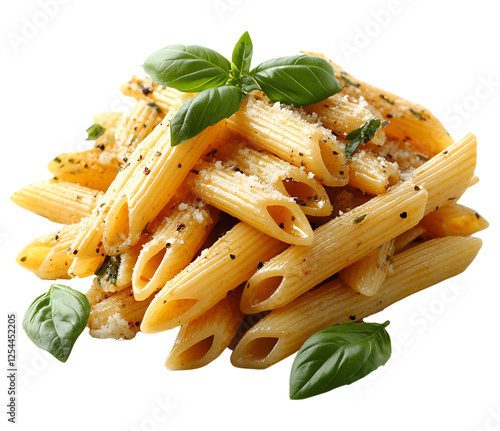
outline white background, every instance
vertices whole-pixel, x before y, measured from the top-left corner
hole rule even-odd
[[[274,57],[296,54],[300,49],[322,52],[359,78],[424,105],[442,120],[456,140],[473,131],[479,141],[478,183],[460,201],[476,209],[491,222],[489,230],[478,234],[485,243],[476,261],[463,274],[390,307],[370,321],[390,319],[394,353],[387,365],[361,382],[303,401],[288,400],[288,377],[293,357],[264,371],[235,369],[229,364],[229,351],[204,369],[176,373],[163,368],[176,331],[150,336],[140,334],[130,342],[92,339],[85,330],[65,365],[36,348],[18,327],[18,430],[50,429],[55,430],[193,430],[214,423],[221,429],[257,429],[279,425],[282,429],[395,430],[500,430],[500,386],[498,305],[500,298],[498,272],[498,187],[500,79],[498,10],[496,1],[439,1],[425,0],[328,1],[212,0],[200,1],[61,0],[44,13],[43,0],[24,0],[3,4],[0,20],[2,58],[0,107],[2,122],[1,218],[0,227],[2,282],[0,363],[6,376],[7,312],[17,312],[19,324],[29,303],[52,284],[21,269],[14,261],[15,254],[31,239],[56,230],[53,224],[14,206],[8,199],[12,192],[29,183],[52,177],[45,165],[60,152],[86,149],[85,131],[97,111],[126,109],[131,103],[119,93],[118,86],[133,74],[142,74],[140,66],[149,53],[171,43],[206,45],[230,57],[234,43],[246,29],[254,41],[254,65]],[[7,378],[0,379],[2,430],[6,422]],[[85,292],[89,280],[74,280],[69,284]]]

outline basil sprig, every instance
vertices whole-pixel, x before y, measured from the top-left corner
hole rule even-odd
[[[253,52],[253,43],[247,31],[238,40],[233,50],[231,62],[215,51],[207,48],[195,45],[171,45],[158,50],[146,59],[143,68],[157,84],[168,86],[184,92],[198,92],[196,96],[187,100],[173,116],[170,123],[171,146],[179,145],[197,135],[206,128],[230,116],[238,111],[247,93],[254,90],[262,90],[271,101],[284,103],[298,107],[319,102],[340,91],[343,87],[335,77],[333,67],[325,59],[304,55],[279,58],[264,62],[251,71],[251,63]]]
[[[381,324],[371,323],[351,323],[329,327],[316,333],[307,340],[297,354],[293,363],[290,378],[290,399],[302,399],[314,396],[331,390],[341,386],[350,384],[360,379],[387,362],[391,354],[391,344],[389,335],[385,329],[389,322]]]
[[[62,362],[66,362],[77,339],[86,326],[90,313],[91,306],[85,295],[64,285],[53,284],[47,293],[42,294],[31,303],[23,319],[23,327],[30,339],[39,347],[47,351]]]
[[[350,159],[358,148],[362,143],[366,143],[374,137],[381,125],[380,120],[375,118],[369,120],[365,123],[359,128],[354,130],[347,134],[346,139],[351,141],[345,146],[345,152],[347,159]]]

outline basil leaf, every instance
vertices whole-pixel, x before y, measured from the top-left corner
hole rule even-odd
[[[253,52],[253,44],[248,32],[245,32],[238,41],[235,46],[232,55],[232,62],[243,75],[249,73]]]
[[[346,139],[351,141],[346,145],[345,150],[346,158],[350,159],[354,153],[362,143],[366,143],[372,139],[375,135],[380,127],[380,120],[375,118],[369,120],[359,128],[354,130],[347,134]]]
[[[29,307],[23,319],[23,327],[30,339],[39,347],[46,350],[59,360],[66,363],[75,342],[86,326],[90,313],[91,306],[85,295],[64,285],[53,284],[47,293],[40,295]]]
[[[257,83],[251,76],[247,74],[248,75],[243,75],[241,78],[241,87],[245,93],[247,93],[254,90],[261,90],[261,89]]]
[[[290,381],[290,399],[303,399],[323,393],[344,385],[350,384],[360,379],[387,362],[391,354],[390,336],[384,328],[389,324],[387,320],[384,324],[368,323],[351,323],[329,327],[316,333],[307,340],[297,354],[292,366]]]
[[[86,130],[86,132],[88,135],[86,139],[87,140],[95,140],[104,134],[104,133],[106,129],[100,125],[95,123]]]
[[[340,91],[343,87],[335,77],[333,67],[323,58],[303,55],[284,57],[271,60],[262,63],[255,68],[250,73],[271,101],[277,101],[295,106],[303,106],[319,102]]]
[[[245,94],[239,87],[226,85],[220,87],[212,88],[202,91],[194,97],[186,100],[172,118],[170,123],[171,139],[171,145],[176,146],[197,135],[209,126],[213,125],[237,112],[244,100]]]
[[[195,45],[186,46],[182,45],[171,45],[158,50],[147,58],[143,66],[144,70],[150,75],[157,84],[168,86],[184,92],[199,92],[207,89],[225,84],[229,77],[230,68],[230,64],[228,60],[220,54],[211,49]]]

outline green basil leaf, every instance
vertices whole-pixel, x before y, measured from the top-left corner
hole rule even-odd
[[[277,101],[295,106],[303,106],[319,102],[340,91],[343,87],[335,77],[333,68],[327,61],[322,58],[304,55],[278,58],[264,62],[253,69],[250,73],[271,101]]]
[[[341,386],[350,384],[360,379],[387,362],[391,354],[391,344],[389,335],[385,329],[389,323],[387,320],[384,324],[368,323],[351,323],[329,327],[316,333],[307,340],[297,354],[292,366],[290,381],[290,399],[302,399],[321,394]]]
[[[30,339],[39,347],[46,350],[59,360],[66,363],[75,342],[86,326],[90,313],[91,306],[85,295],[64,285],[53,284],[47,293],[40,295],[29,307],[23,319],[23,327]]]
[[[248,32],[245,32],[238,41],[235,46],[232,55],[232,63],[237,67],[241,74],[248,74],[250,68],[253,52],[253,44]]]
[[[245,93],[247,93],[254,90],[261,90],[261,89],[255,80],[249,75],[243,75],[241,78],[241,87]]]
[[[362,143],[366,143],[370,141],[375,135],[380,127],[380,120],[375,118],[369,120],[359,128],[354,130],[347,134],[346,139],[351,141],[346,145],[345,150],[346,158],[350,159],[354,153]]]
[[[86,130],[87,136],[86,140],[95,140],[104,134],[104,133],[106,129],[100,125],[95,123]]]
[[[213,125],[237,112],[244,100],[245,94],[239,87],[226,85],[208,89],[201,92],[194,97],[186,100],[172,118],[170,123],[171,139],[171,145],[174,146],[180,144],[197,135],[209,126]]]
[[[199,92],[207,89],[225,84],[229,77],[230,67],[230,62],[220,54],[211,49],[195,45],[186,46],[182,45],[171,45],[158,50],[147,58],[143,66],[144,70],[148,73],[157,84],[168,86],[184,92]]]

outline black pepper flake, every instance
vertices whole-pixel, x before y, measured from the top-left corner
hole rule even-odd
[[[301,152],[299,152],[299,156],[303,157],[304,154]]]
[[[167,249],[171,247],[171,243],[169,242],[167,242],[165,246]]]
[[[448,152],[448,150],[446,150],[441,153],[446,155]]]
[[[351,315],[350,314],[349,319],[354,321],[355,319],[356,321],[356,315]]]
[[[231,261],[232,260],[234,260],[236,256],[232,254],[230,254]]]
[[[400,212],[400,217],[404,219],[407,218],[408,215],[406,211],[405,211],[401,213]]]
[[[78,250],[74,250],[73,253],[75,256],[78,252]]]
[[[96,149],[97,148],[101,150],[104,151],[105,147],[103,144],[98,144],[100,145],[96,145]]]
[[[264,266],[263,262],[258,262],[257,266],[257,270],[259,270]]]
[[[194,169],[190,172],[192,172],[197,175],[199,174],[199,171]]]
[[[100,250],[99,248],[96,248],[96,252],[97,254],[101,251]]]
[[[475,214],[476,218],[478,218],[479,220],[480,216],[476,211]]]
[[[279,224],[279,227],[282,229],[284,229],[284,223],[283,222]]]
[[[333,151],[333,155],[338,155],[339,153],[337,151]]]
[[[59,235],[57,234],[55,234],[54,239],[57,241],[59,239]]]
[[[154,154],[155,157],[157,157],[161,156],[162,153],[160,151],[156,151]]]
[[[149,95],[152,91],[152,88],[144,86],[145,85],[140,84],[140,88],[142,92],[145,96]]]
[[[178,165],[178,168],[181,168],[182,166],[180,162]]]
[[[143,172],[145,176],[146,175],[149,175],[150,173],[150,169],[147,167],[145,167]]]
[[[344,175],[344,171],[339,171],[339,175]]]
[[[414,189],[415,191],[419,191],[420,189],[420,187],[419,186],[415,186]]]
[[[303,167],[305,166],[305,163],[301,160],[300,162],[300,166]]]
[[[22,262],[24,262],[28,259],[26,258],[28,257],[24,256],[19,260]]]
[[[138,327],[140,326],[140,322],[138,320],[136,323],[135,321],[135,326]]]
[[[393,115],[390,113],[389,113],[385,116],[388,118],[393,118]]]
[[[185,228],[185,224],[183,223],[179,223],[177,226],[177,231],[179,231]]]

